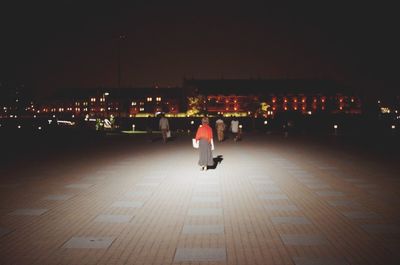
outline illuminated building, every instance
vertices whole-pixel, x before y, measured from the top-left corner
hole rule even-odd
[[[275,114],[293,111],[308,115],[311,110],[313,114],[317,112],[334,113],[361,114],[361,100],[347,89],[333,81],[325,80],[313,80],[259,79],[255,79],[227,80],[223,79],[215,80],[208,80],[186,79],[184,82],[184,90],[193,94],[202,95],[208,99],[207,110],[209,114],[215,114],[223,112],[228,115],[240,112],[250,111],[256,115],[257,106],[265,102]]]

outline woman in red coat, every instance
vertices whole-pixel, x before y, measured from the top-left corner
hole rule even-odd
[[[212,154],[212,150],[214,150],[213,135],[212,129],[209,125],[209,120],[207,117],[203,117],[202,120],[202,125],[200,125],[197,131],[195,139],[199,142],[199,151],[200,151],[198,164],[201,166],[201,171],[207,170],[207,166],[213,166],[214,162]]]

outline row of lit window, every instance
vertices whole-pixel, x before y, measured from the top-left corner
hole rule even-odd
[[[147,102],[149,102],[153,101],[153,98],[151,97],[147,97]],[[155,98],[157,102],[160,102],[161,101],[161,97],[157,97]]]
[[[142,107],[140,107],[139,110],[141,112],[145,111],[146,110]],[[176,109],[173,107],[172,106],[171,111],[174,111]],[[161,108],[157,108],[156,111],[161,111]],[[137,108],[134,108],[134,111],[137,111]]]
[[[75,112],[86,111],[84,112],[88,111],[88,109],[87,107],[83,108],[77,108],[79,107],[73,108],[72,107],[66,108],[61,107],[59,108],[51,108],[49,109],[45,108],[44,107],[42,111],[47,113],[48,112],[57,112],[72,111],[74,110]],[[104,111],[107,109],[105,108],[100,108],[100,111]],[[114,108],[108,107],[107,110],[113,110],[113,109]],[[116,111],[118,111],[118,107],[114,109]],[[95,108],[91,108],[92,111],[96,109]],[[39,109],[37,112],[40,113]]]
[[[302,106],[300,109],[298,106],[293,106],[292,109],[296,111],[302,109],[300,110],[305,111],[307,110],[306,106]],[[285,111],[289,110],[289,107],[285,105],[284,107],[283,105],[283,110],[285,110]],[[278,109],[276,106],[272,106],[272,110],[275,111]],[[321,106],[321,110],[325,110],[325,106]],[[317,109],[317,108],[314,104],[313,109]],[[342,110],[342,107],[340,107],[340,110]]]

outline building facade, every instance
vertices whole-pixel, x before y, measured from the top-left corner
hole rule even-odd
[[[357,95],[346,88],[332,81],[322,80],[247,79],[235,80],[228,80],[222,79],[214,80],[184,79],[182,87],[114,89],[72,89],[45,100],[31,102],[26,106],[24,115],[47,116],[98,117],[107,117],[111,115],[118,117],[143,117],[154,116],[158,113],[162,112],[172,116],[187,116],[205,114],[211,115],[242,116],[255,116],[260,115],[272,117],[282,113],[297,113],[307,115],[319,113],[335,114],[339,113],[348,114],[360,114],[362,110],[362,101]],[[2,117],[9,115],[12,106],[3,107]]]

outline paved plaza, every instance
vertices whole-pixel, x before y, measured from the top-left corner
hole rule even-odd
[[[50,264],[101,264],[108,265],[131,264],[156,265],[179,264],[226,264],[249,265],[260,264],[323,265],[400,264],[400,175],[397,167],[368,156],[318,143],[297,141],[269,135],[248,135],[243,141],[235,143],[231,140],[216,144],[215,157],[219,156],[220,163],[214,168],[202,173],[197,165],[198,152],[192,148],[190,137],[178,137],[165,145],[160,141],[150,142],[141,135],[125,138],[109,150],[80,150],[76,155],[61,159],[51,158],[42,162],[2,171],[0,187],[0,264],[22,265],[27,264],[43,265]]]

